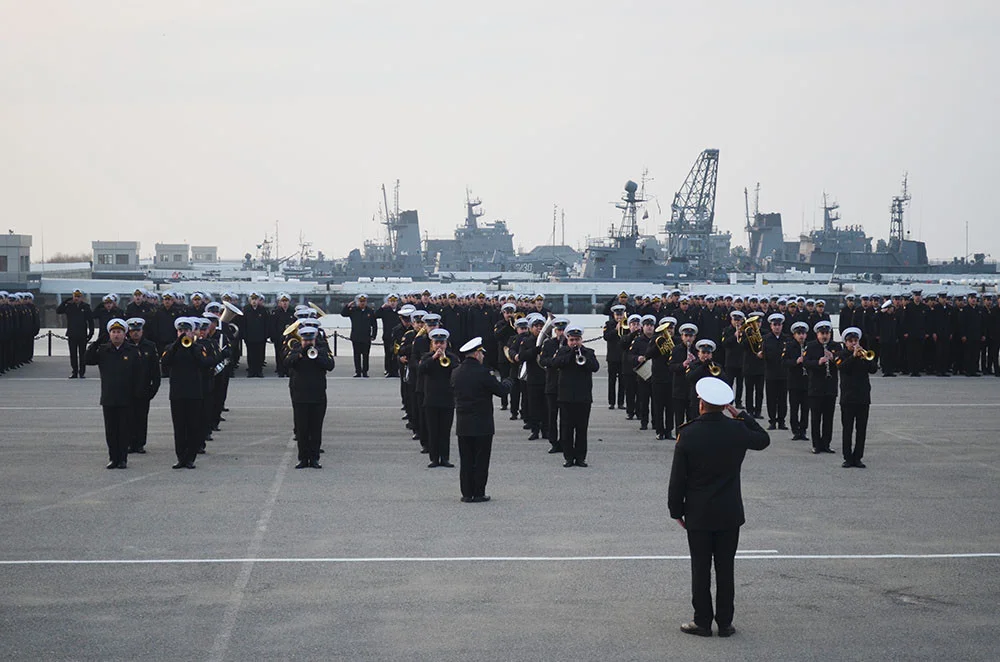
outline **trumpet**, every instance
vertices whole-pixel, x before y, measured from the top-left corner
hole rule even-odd
[[[872,350],[865,350],[861,348],[856,350],[854,355],[857,357],[867,361],[873,361],[875,358],[875,352]]]
[[[312,360],[318,358],[319,354],[318,349],[314,346],[310,346],[306,351],[306,357]]]
[[[722,370],[720,366],[713,362],[710,362],[708,368],[709,372],[713,377],[717,377],[721,374]]]
[[[575,361],[578,366],[584,366],[587,361],[586,357],[582,354],[582,347],[578,347],[576,353]]]
[[[186,335],[181,337],[180,342],[181,346],[185,348],[190,348],[194,344],[194,340],[189,336]]]
[[[439,365],[443,368],[447,368],[452,364],[450,359],[447,355],[443,355],[438,359]]]

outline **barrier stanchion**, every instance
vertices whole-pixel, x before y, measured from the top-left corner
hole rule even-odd
[[[47,333],[48,357],[52,357],[52,335],[53,335],[51,331],[48,331]]]

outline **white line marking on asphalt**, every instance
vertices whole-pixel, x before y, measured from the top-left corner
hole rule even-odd
[[[669,561],[690,560],[689,555],[631,555],[627,556],[478,556],[430,557],[375,557],[255,558],[155,559],[61,559],[39,560],[0,560],[0,566],[51,565],[114,565],[121,564],[144,565],[196,564],[247,564],[240,577],[249,580],[249,569],[255,564],[355,564],[401,563],[406,564],[433,563],[520,562],[583,562],[606,561]],[[756,552],[752,551],[736,555],[741,560],[930,560],[1000,558],[1000,552],[976,553],[908,554],[904,553],[870,554],[775,554],[770,550]],[[241,600],[246,584],[239,581],[233,595]],[[230,618],[235,624],[235,613]],[[231,636],[232,625],[228,625]]]
[[[221,621],[221,626],[208,657],[210,661],[222,661],[225,657],[250,578],[252,570],[256,561],[255,557],[259,552],[281,488],[296,447],[294,437],[290,437],[287,449],[279,464],[266,501],[257,521],[254,533],[247,550],[248,558],[243,560],[243,565],[237,578]]]

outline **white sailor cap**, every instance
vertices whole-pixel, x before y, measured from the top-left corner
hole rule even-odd
[[[621,304],[616,304],[611,307],[611,311],[614,313],[618,313],[619,312],[624,313],[626,310],[626,306]]]
[[[825,300],[823,299],[817,299],[815,303],[818,306],[825,306],[826,304]]]
[[[764,312],[754,310],[756,311],[751,311],[748,316],[749,319],[756,318],[763,318],[764,316]]]
[[[746,315],[741,311],[737,310],[734,310],[730,312],[730,317],[733,318],[745,319]]]
[[[630,325],[633,322],[641,322],[642,317],[640,315],[636,314],[632,314],[628,316],[627,321]]]
[[[318,319],[312,318],[308,318],[300,320],[298,328],[300,329],[305,328],[314,328],[318,329],[321,325]]]
[[[891,299],[888,299],[882,303],[881,308],[883,310],[893,306]]]
[[[832,331],[832,326],[831,322],[825,320],[821,320],[815,324],[813,328],[815,332],[819,332],[821,330]]]
[[[358,301],[362,300],[366,300],[366,302],[368,298],[366,293],[360,293],[355,296],[355,300]]]
[[[278,294],[276,301],[280,301],[285,300],[290,301],[291,297],[286,293],[283,292]]]
[[[115,328],[119,328],[123,330],[123,331],[127,331],[127,326],[126,321],[120,318],[112,318],[107,322],[106,326],[108,333]]]
[[[745,299],[741,296],[738,295],[733,297],[733,301],[736,302],[743,302],[744,300]]]
[[[677,319],[672,316],[666,316],[659,319],[657,327],[661,326],[665,324],[669,324],[672,326],[677,326]]]
[[[862,336],[862,332],[860,328],[852,326],[853,327],[849,327],[842,332],[842,337],[846,338],[849,335],[856,335],[859,340]]]
[[[806,305],[813,304],[815,304],[815,300],[811,298],[807,298],[805,301]]]
[[[705,302],[715,302],[716,298],[713,294],[709,294],[704,297]]]
[[[415,308],[412,304],[405,304],[399,309],[398,314],[400,316],[404,316],[408,317],[414,312]]]
[[[460,352],[464,354],[475,352],[483,348],[483,343],[482,338],[477,336],[478,337],[473,338],[466,343],[460,348]]]
[[[115,302],[117,299],[116,295],[112,293],[108,293],[102,298],[102,302]]]
[[[696,349],[705,351],[710,352],[714,352],[716,349],[716,343],[709,339],[703,339],[696,342]]]
[[[216,321],[220,320],[220,315],[214,311],[210,311],[206,310],[203,314],[203,317],[207,319]]]
[[[437,328],[432,330],[428,335],[431,340],[441,341],[445,341],[449,339],[450,333],[447,329],[441,328]]]
[[[224,305],[218,302],[214,302],[207,303],[204,310],[213,312],[220,313],[225,309]]]
[[[540,300],[545,300],[545,295],[541,293],[538,293],[534,295],[533,300],[537,301]]]
[[[768,323],[772,323],[776,322],[783,323],[785,320],[785,316],[780,313],[774,313],[768,316]]]
[[[566,328],[570,323],[569,318],[563,316],[559,316],[554,319],[551,326],[558,328]]]
[[[547,319],[541,314],[533,313],[535,314],[529,314],[526,319],[528,319],[531,326],[540,325],[544,325]]]
[[[10,293],[8,291],[0,290],[0,298],[6,298],[10,297]],[[74,294],[76,293],[75,291]]]
[[[126,320],[125,322],[129,330],[142,330],[146,322],[144,318],[138,317],[133,317]]]
[[[787,298],[782,296],[777,298],[777,302],[779,305],[782,304],[787,304],[788,299]]]
[[[640,321],[643,326],[648,325],[646,324],[655,326],[657,321],[655,316],[646,314],[641,317]]]
[[[257,291],[251,291],[248,298],[252,299],[256,298],[258,299],[262,298],[260,293]]]
[[[716,406],[724,406],[733,402],[734,396],[733,389],[724,381],[715,377],[705,377],[699,379],[695,387],[697,396],[708,404]]]
[[[855,295],[853,294],[848,294],[844,296],[845,301],[850,300],[855,300]]]
[[[21,294],[23,299],[27,299],[29,301],[33,301],[34,299],[34,295],[30,292],[22,292]]]
[[[304,340],[311,340],[317,337],[319,333],[318,327],[308,326],[301,326],[297,330],[298,336]]]
[[[692,323],[686,323],[680,326],[679,332],[683,335],[686,334],[697,335],[698,331],[698,327]]]
[[[423,321],[426,323],[432,323],[436,325],[440,322],[441,318],[439,314],[431,312],[432,313],[426,313],[423,317]]]
[[[299,309],[295,310],[293,314],[296,319],[304,319],[311,318],[315,312],[310,309],[306,308],[307,309]]]
[[[567,327],[565,331],[567,336],[578,337],[582,337],[583,333],[583,329],[578,325],[573,324]]]
[[[192,302],[195,298],[199,299],[203,299],[204,298],[203,294],[199,291],[194,291],[191,295]]]
[[[390,293],[386,296],[385,301],[388,302],[394,300],[398,301],[400,297],[397,293]]]
[[[412,320],[422,320],[427,313],[428,312],[420,309],[414,309],[410,314]]]
[[[530,325],[530,321],[528,317],[523,317],[515,320],[515,326],[527,327]]]
[[[504,303],[501,307],[501,311],[507,311],[514,312],[517,310],[517,306],[512,303]]]
[[[690,301],[690,297],[687,295],[681,295],[679,299],[680,302],[688,302]]]
[[[191,330],[195,327],[190,317],[182,316],[175,319],[174,324],[175,329],[180,330]]]
[[[792,334],[800,331],[804,333],[808,333],[809,328],[807,323],[802,321],[798,321],[794,323],[790,327]]]

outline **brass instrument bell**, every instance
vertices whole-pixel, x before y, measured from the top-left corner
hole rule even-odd
[[[182,347],[186,348],[190,348],[194,343],[194,339],[189,336],[185,335],[181,337],[180,343]]]

